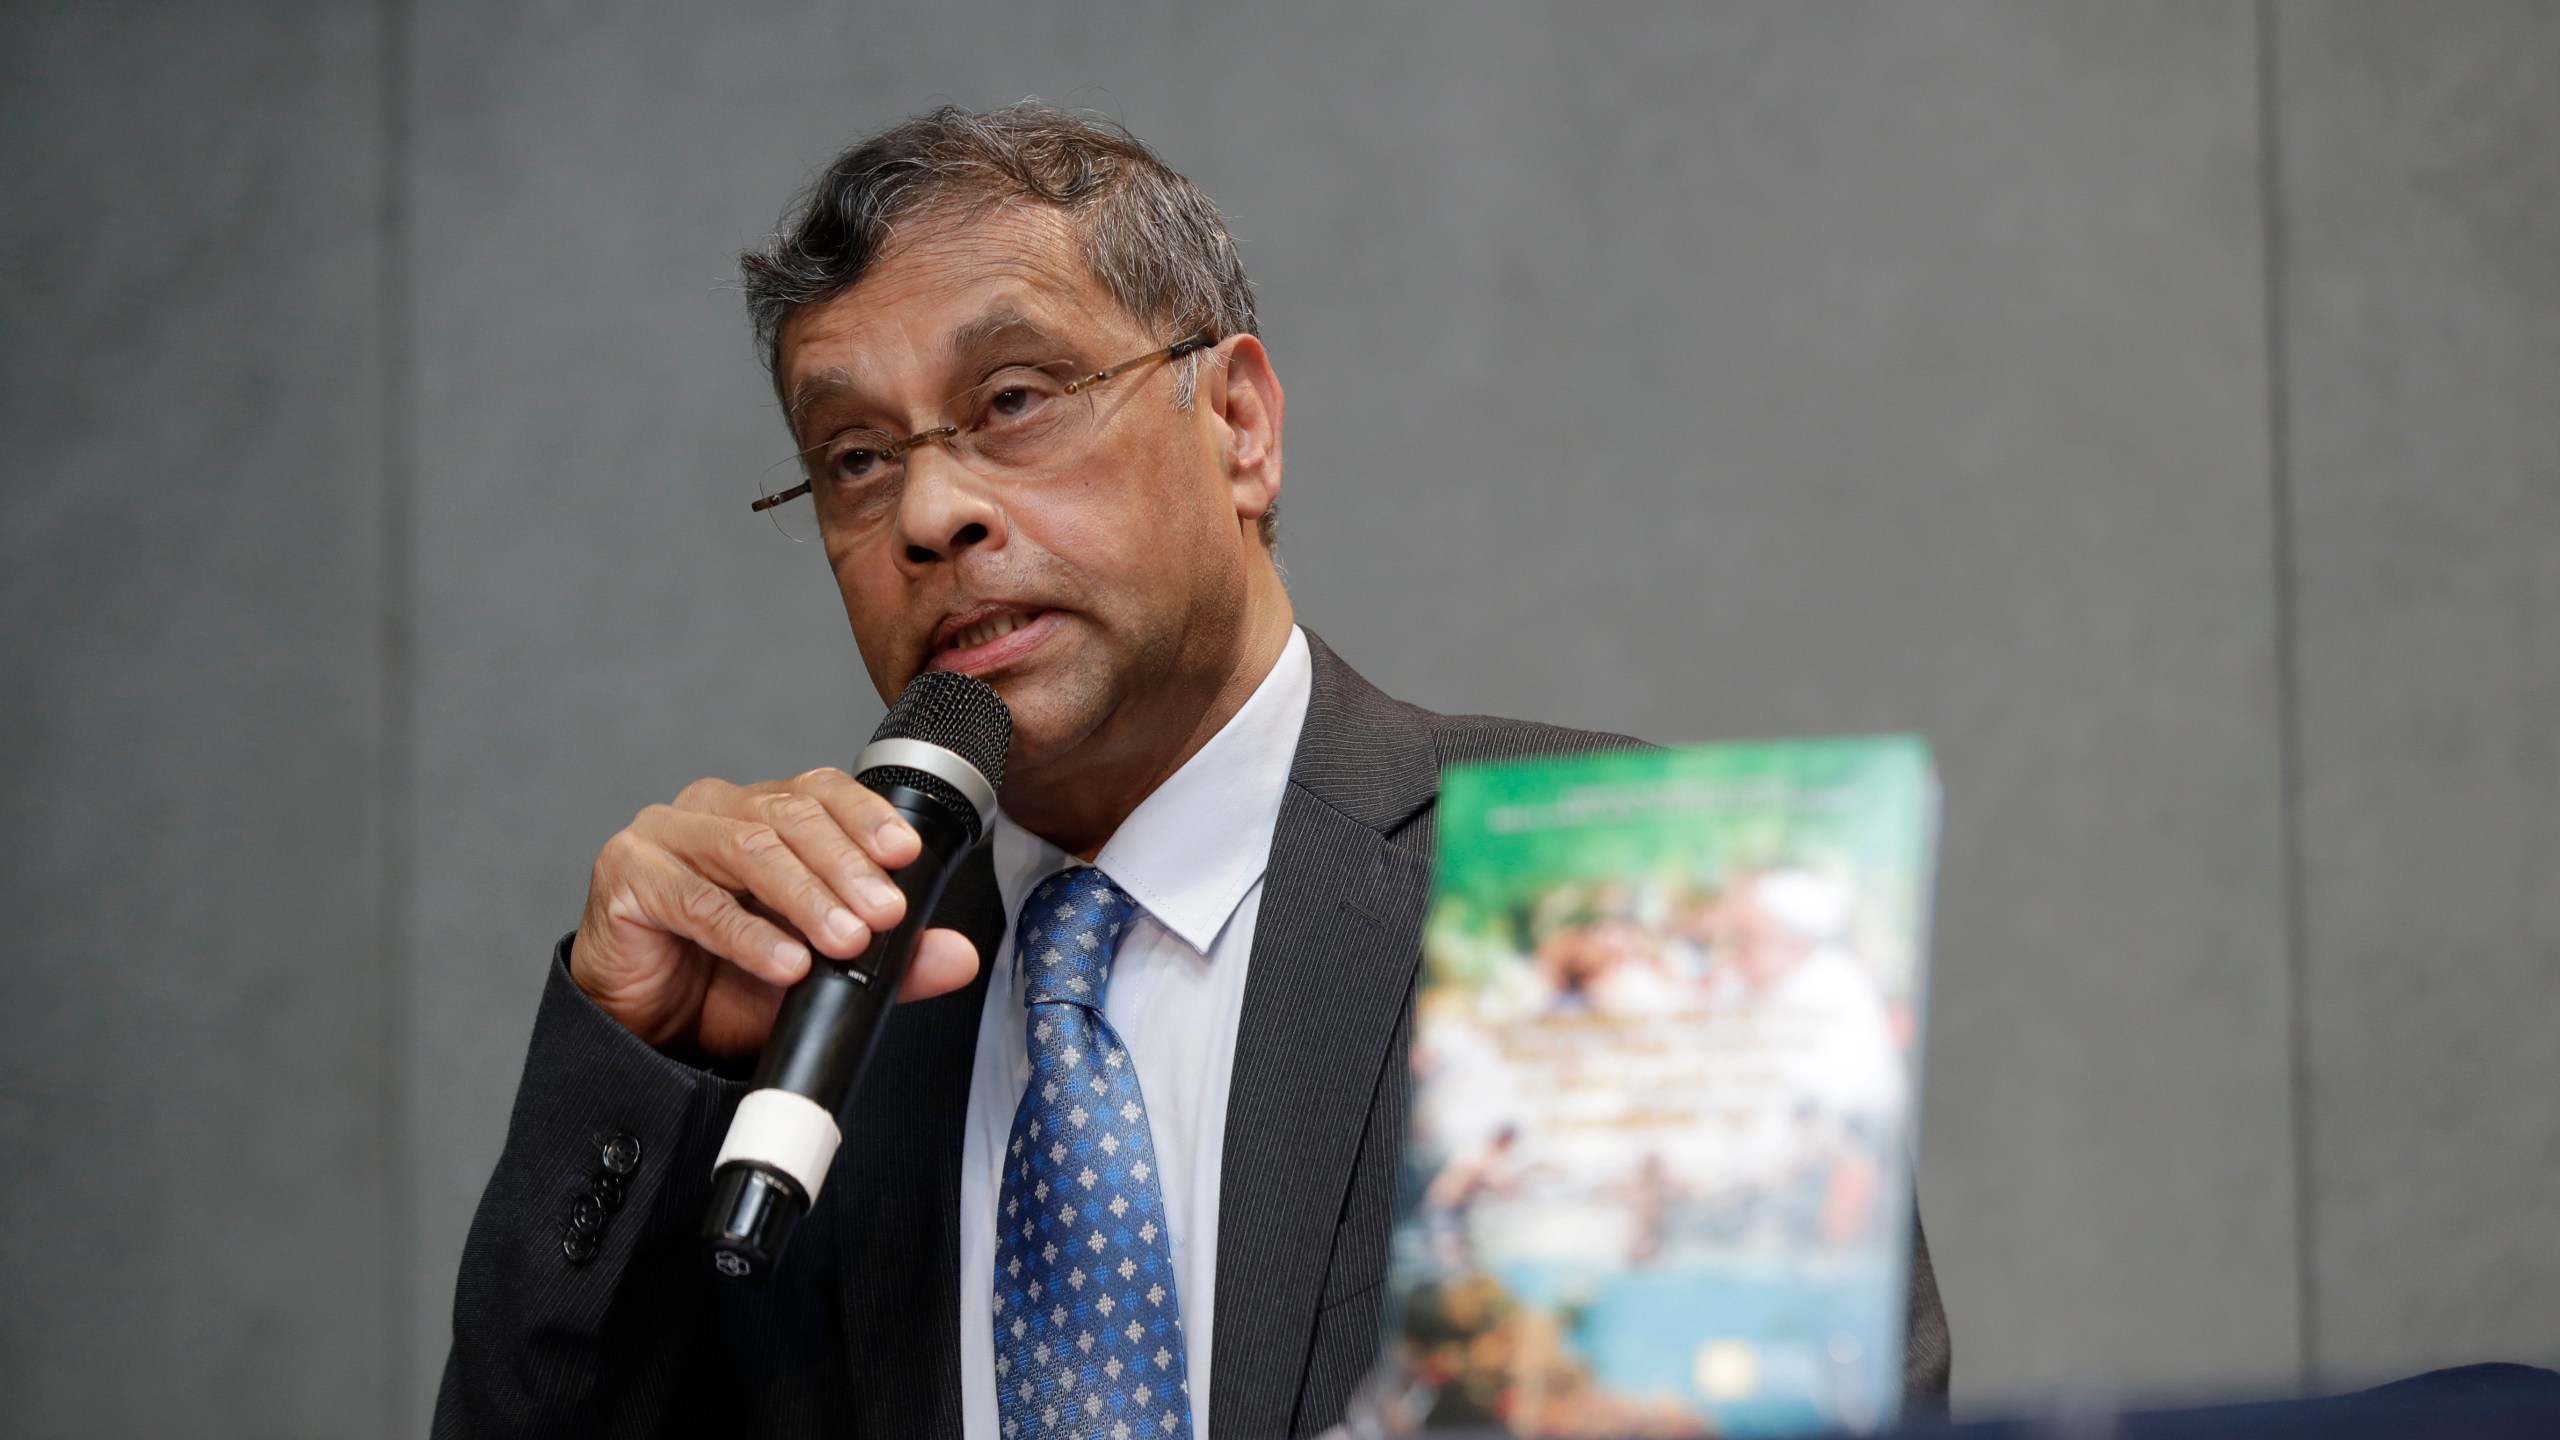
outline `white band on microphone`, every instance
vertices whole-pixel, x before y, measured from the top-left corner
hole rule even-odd
[[[770,1088],[753,1091],[740,1103],[714,1165],[714,1173],[733,1160],[752,1161],[780,1171],[795,1180],[813,1206],[842,1137],[833,1115],[824,1106],[793,1092]]]
[[[997,803],[996,790],[971,762],[953,751],[928,742],[907,738],[886,738],[870,742],[857,759],[852,771],[857,775],[878,766],[896,766],[923,772],[952,784],[976,809],[982,830],[994,820]]]

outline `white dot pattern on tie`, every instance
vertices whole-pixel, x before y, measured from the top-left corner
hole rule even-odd
[[[993,1323],[999,1416],[1005,1440],[1164,1440],[1191,1435],[1187,1372],[1175,1275],[1144,1102],[1135,1066],[1101,1010],[1114,957],[1136,904],[1097,869],[1083,865],[1053,875],[1031,890],[1017,932],[1032,1072],[1009,1137],[998,1204]]]

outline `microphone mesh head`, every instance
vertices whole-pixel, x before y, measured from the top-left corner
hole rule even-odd
[[[923,741],[953,752],[972,764],[992,786],[1000,789],[1012,731],[1012,719],[1008,707],[994,688],[973,677],[953,671],[927,671],[917,676],[902,692],[871,737],[874,742],[895,738]]]

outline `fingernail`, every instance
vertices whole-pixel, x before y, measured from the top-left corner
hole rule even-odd
[[[871,880],[862,883],[860,887],[864,901],[875,908],[885,908],[901,902],[901,892],[885,881]]]
[[[859,931],[860,927],[856,917],[849,911],[839,907],[830,910],[824,919],[823,926],[829,938],[839,944],[850,942]]]
[[[777,962],[786,966],[798,965],[806,960],[806,950],[799,943],[787,940],[783,940],[773,943],[770,953]]]
[[[875,843],[886,845],[912,833],[910,827],[900,822],[892,821],[883,823],[874,832]]]

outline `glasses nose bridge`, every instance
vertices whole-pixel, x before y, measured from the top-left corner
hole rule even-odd
[[[961,457],[960,430],[956,425],[947,424],[919,431],[892,443],[888,457],[904,465],[911,451],[929,444],[940,444],[956,458]]]

